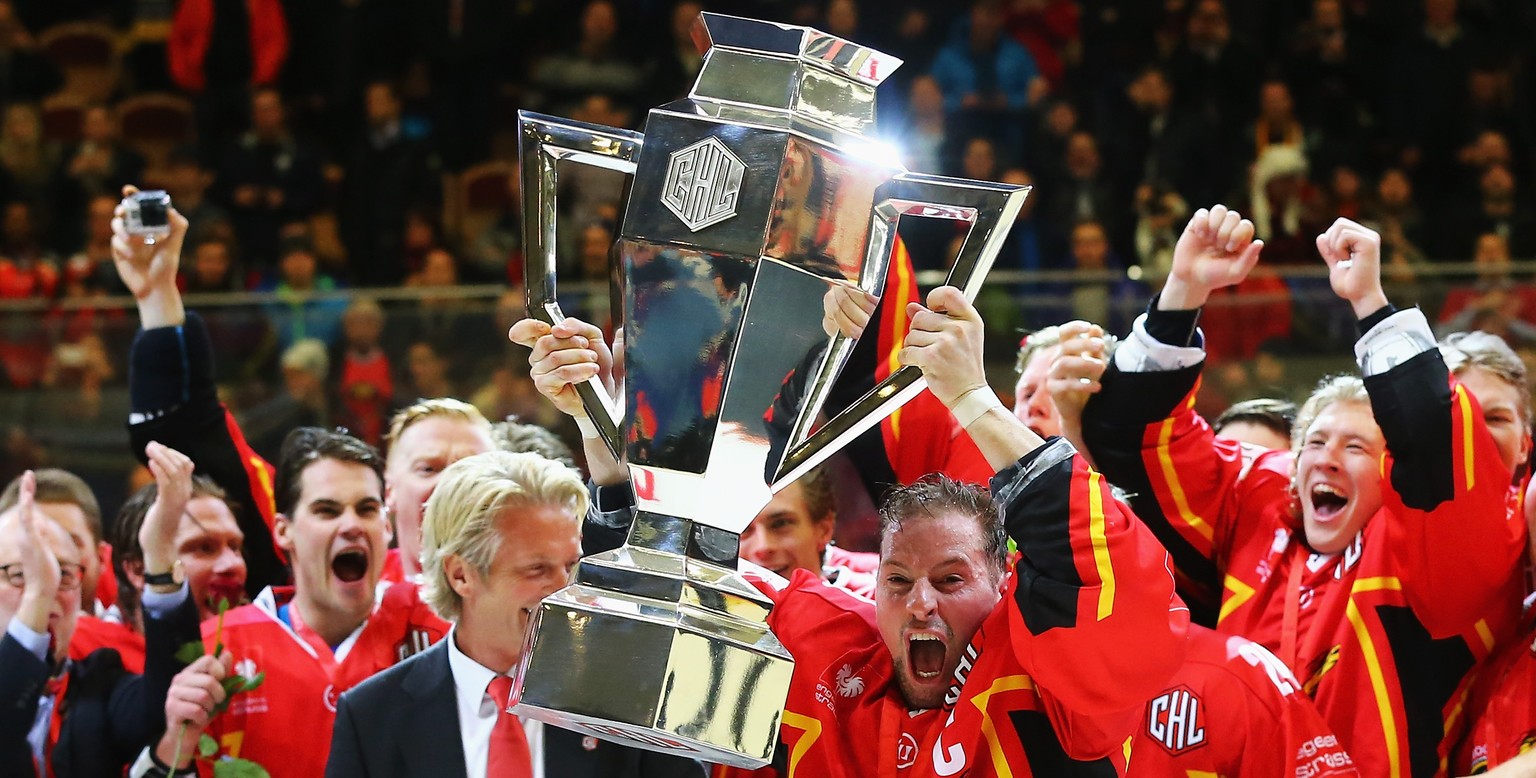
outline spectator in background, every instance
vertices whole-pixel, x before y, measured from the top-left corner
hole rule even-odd
[[[1130,192],[1144,182],[1162,181],[1171,184],[1186,202],[1204,202],[1224,194],[1230,180],[1230,166],[1227,161],[1210,153],[1210,135],[1202,116],[1196,112],[1175,109],[1175,96],[1166,72],[1159,66],[1148,66],[1125,89],[1129,112],[1124,119],[1114,123],[1117,129],[1107,139],[1105,152],[1113,167],[1117,189]]]
[[[280,301],[268,304],[268,318],[276,335],[279,348],[285,349],[300,340],[313,337],[325,344],[334,343],[339,330],[341,313],[346,307],[345,299],[334,297],[318,298],[314,295],[328,295],[337,291],[338,285],[332,277],[319,272],[317,260],[308,245],[294,242],[284,249],[279,266],[279,278],[267,288],[277,294]]]
[[[530,87],[538,92],[537,102],[543,109],[559,114],[568,114],[588,96],[598,93],[610,95],[629,110],[642,108],[639,102],[646,86],[646,71],[642,64],[625,49],[626,40],[618,34],[619,21],[617,7],[609,0],[589,0],[579,15],[578,39],[562,51],[549,56],[534,66],[529,81]]]
[[[350,430],[356,437],[374,446],[382,446],[384,427],[394,395],[394,386],[390,361],[380,342],[385,323],[384,311],[372,298],[357,297],[342,316],[343,346],[337,378],[336,393],[339,400],[335,422]]]
[[[1114,253],[1103,225],[1094,220],[1083,220],[1072,228],[1068,267],[1080,273],[1083,279],[1071,284],[1065,295],[1072,308],[1056,318],[1057,322],[1072,319],[1106,323],[1113,332],[1127,332],[1131,322],[1142,307],[1138,302],[1147,297],[1149,292],[1145,285],[1125,276],[1125,263]]]
[[[1511,258],[1508,239],[1495,232],[1488,232],[1477,237],[1472,261],[1477,271],[1476,281],[1470,285],[1453,288],[1447,295],[1438,320],[1437,333],[1442,338],[1451,333],[1480,330],[1499,336],[1513,346],[1536,345],[1536,286],[1514,279],[1509,269]]]
[[[1477,236],[1490,232],[1497,233],[1507,241],[1509,253],[1522,257],[1529,257],[1536,253],[1536,221],[1529,210],[1517,197],[1517,181],[1508,164],[1495,163],[1484,169],[1478,180],[1478,190],[1474,196],[1450,209],[1447,228],[1437,232],[1443,237],[1433,258],[1443,261],[1461,261]]]
[[[1458,22],[1458,0],[1423,0],[1423,23],[1417,30],[1409,30],[1399,41],[1390,59],[1391,78],[1387,80],[1387,124],[1403,149],[1403,164],[1431,176],[1430,189],[1447,184],[1442,170],[1435,169],[1457,141],[1455,133],[1474,54],[1484,49],[1484,43]]]
[[[1251,173],[1248,213],[1253,221],[1259,238],[1265,242],[1266,265],[1296,265],[1310,263],[1316,254],[1310,236],[1316,234],[1312,220],[1312,210],[1315,206],[1315,191],[1307,179],[1308,161],[1299,147],[1286,144],[1271,144],[1260,153]]]
[[[1103,168],[1097,142],[1092,134],[1081,130],[1072,133],[1068,139],[1063,178],[1040,188],[1046,199],[1042,206],[1043,225],[1048,226],[1046,256],[1067,256],[1074,225],[1084,221],[1096,221],[1113,242],[1119,235],[1118,214],[1123,209]]]
[[[999,256],[999,268],[1038,271],[1048,266],[1041,251],[1040,228],[1033,215],[1039,200],[1033,191],[1025,200],[1014,220]],[[1023,186],[1033,186],[1034,178],[1030,172],[1021,168],[1014,168],[1004,172],[1000,179],[1001,183]]]
[[[240,414],[240,426],[254,451],[268,461],[275,461],[289,433],[301,427],[330,427],[330,420],[326,392],[326,380],[329,373],[329,357],[325,343],[314,339],[301,339],[282,352],[279,362],[282,373],[282,390],[274,397],[250,408]]]
[[[471,272],[477,281],[487,283],[505,283],[512,286],[521,286],[523,282],[521,197],[519,172],[515,170],[507,178],[509,196],[501,212],[479,234],[474,236],[466,257],[466,270]]]
[[[414,340],[406,350],[406,379],[397,386],[396,405],[409,405],[422,398],[456,398],[457,393],[450,375],[450,364],[443,350],[429,340]]]
[[[1226,7],[1222,0],[1196,0],[1190,8],[1184,41],[1173,54],[1168,67],[1183,110],[1192,111],[1211,126],[1213,136],[1223,143],[1218,154],[1231,155],[1238,149],[1249,147],[1247,143],[1239,142],[1240,130],[1254,114],[1258,65],[1250,49],[1233,38]]]
[[[234,249],[230,242],[214,237],[195,244],[191,266],[184,274],[182,281],[183,291],[189,294],[235,292],[245,290],[244,277],[234,256]]]
[[[112,264],[111,247],[112,230],[111,221],[119,199],[111,194],[98,194],[90,198],[86,207],[82,234],[85,244],[63,264],[62,281],[66,289],[65,296],[78,297],[101,295],[127,295],[127,289],[120,281]]]
[[[40,114],[37,105],[30,103],[12,103],[4,108],[3,126],[0,126],[0,171],[3,175],[4,193],[7,198],[28,203],[33,208],[33,215],[45,227],[49,207],[55,199],[58,182],[58,173],[63,156],[58,144],[43,138]]]
[[[1423,250],[1425,236],[1423,216],[1413,197],[1413,184],[1403,168],[1393,167],[1383,171],[1377,183],[1374,201],[1367,202],[1362,214],[1368,226],[1381,232],[1386,264],[1394,268],[1424,263],[1427,258]]]
[[[424,144],[401,134],[401,103],[394,87],[386,81],[374,81],[365,88],[365,126],[361,137],[349,144],[339,216],[341,233],[353,274],[363,286],[393,286],[402,283],[408,271],[403,252],[403,233],[406,215],[412,208],[440,209],[441,189],[436,158]]]
[[[1290,448],[1292,432],[1297,413],[1297,406],[1289,401],[1280,399],[1258,398],[1234,403],[1219,415],[1211,424],[1213,432],[1219,436],[1275,450],[1286,450]]]
[[[57,267],[36,238],[33,207],[25,201],[11,201],[3,205],[3,216],[0,220],[0,299],[52,298],[57,290],[59,275]]]
[[[417,4],[412,31],[431,85],[432,122],[434,147],[446,170],[457,172],[485,158],[491,150],[491,135],[495,127],[493,108],[496,92],[511,71],[512,56],[508,50],[513,5],[500,0],[458,0]]]
[[[966,143],[964,153],[960,161],[959,176],[966,178],[983,181],[994,181],[999,175],[999,162],[996,144],[989,138],[983,136],[971,137]]]
[[[646,103],[653,105],[663,105],[686,95],[692,86],[702,65],[702,56],[692,39],[691,30],[704,6],[694,0],[682,0],[672,7],[668,30],[669,38],[666,45],[662,46],[650,65],[652,88]]]
[[[458,264],[454,255],[446,249],[438,248],[427,253],[421,270],[407,280],[406,286],[422,292],[408,318],[409,325],[415,336],[446,344],[460,344],[477,342],[484,333],[484,320],[465,310],[465,301],[451,290],[459,284]]]
[[[955,133],[987,135],[1007,149],[1017,148],[1022,141],[1026,111],[1041,100],[1050,90],[1028,51],[1004,34],[1004,9],[1000,0],[974,0],[968,17],[957,21],[952,31],[950,42],[939,51],[930,70],[940,87]]]
[[[911,171],[939,174],[955,168],[953,142],[949,135],[943,96],[939,83],[932,75],[925,74],[914,79],[911,86],[904,119],[898,126],[903,129],[898,140],[907,155],[907,166]]]
[[[1005,24],[1010,34],[1028,51],[1048,85],[1054,90],[1064,87],[1068,66],[1077,63],[1081,56],[1081,43],[1079,33],[1079,6],[1071,0],[1015,0],[1007,7]]]
[[[1333,168],[1329,177],[1327,189],[1323,194],[1323,203],[1319,208],[1324,212],[1337,213],[1345,218],[1358,221],[1362,218],[1364,208],[1361,178],[1355,169],[1349,165],[1338,165]]]
[[[1072,103],[1064,98],[1051,101],[1044,110],[1040,127],[1034,131],[1026,156],[1028,166],[1037,173],[1041,181],[1052,184],[1066,177],[1064,166],[1069,139],[1079,128],[1079,115]]]
[[[199,245],[215,237],[225,241],[233,241],[235,237],[229,213],[205,195],[215,182],[214,174],[200,163],[196,149],[190,146],[183,146],[172,151],[159,175],[166,191],[170,195],[175,206],[190,222],[186,240],[189,245]]]
[[[1345,162],[1357,162],[1364,144],[1366,123],[1376,121],[1380,107],[1374,97],[1384,91],[1375,86],[1382,57],[1373,53],[1369,38],[1357,35],[1341,0],[1313,0],[1311,16],[1298,25],[1285,68],[1287,82],[1293,87],[1300,114],[1315,134],[1312,152],[1320,167]]]
[[[82,214],[91,197],[101,194],[115,197],[122,187],[141,178],[145,160],[136,152],[122,145],[118,138],[112,113],[105,105],[95,104],[84,109],[81,120],[81,140],[65,156],[64,172],[59,201],[59,228],[75,234],[59,233],[60,245],[74,247],[80,217],[90,218],[90,214]]]
[[[195,96],[198,132],[204,151],[216,150],[237,134],[251,106],[248,102],[251,88],[273,85],[279,76],[288,51],[288,31],[280,0],[248,0],[238,3],[209,0],[183,0],[177,8],[167,44],[170,73],[177,86]]]
[[[322,190],[320,159],[316,149],[293,134],[288,125],[283,97],[275,88],[257,89],[250,99],[250,126],[222,155],[217,174],[217,197],[229,211],[246,260],[256,269],[266,270],[279,254],[279,232],[282,225],[293,220],[307,218],[317,208]]]
[[[1136,252],[1137,264],[1147,273],[1154,276],[1165,276],[1171,267],[1173,251],[1179,237],[1178,224],[1187,220],[1188,204],[1175,192],[1162,185],[1148,183],[1136,189],[1136,211],[1138,217],[1133,238]]]
[[[508,416],[504,420],[491,425],[491,438],[495,449],[511,453],[534,453],[578,471],[572,449],[551,431],[540,425],[520,422],[516,416]]]
[[[1307,132],[1295,113],[1295,106],[1289,86],[1282,79],[1269,79],[1261,85],[1259,93],[1259,113],[1253,124],[1254,158],[1261,156],[1267,148],[1277,145],[1291,146],[1306,155],[1309,147]]]

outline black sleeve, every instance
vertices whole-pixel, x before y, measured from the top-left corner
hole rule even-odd
[[[141,462],[145,461],[144,446],[154,440],[184,453],[194,461],[197,473],[211,478],[228,493],[244,536],[244,553],[248,568],[247,595],[253,598],[267,585],[281,585],[288,581],[287,567],[274,546],[270,526],[273,499],[269,465],[251,450],[232,417],[218,400],[214,378],[213,347],[205,324],[197,314],[189,311],[184,326],[142,330],[135,339],[130,355],[129,384],[132,415],[129,426],[131,452]]]
[[[1421,353],[1387,371],[1364,379],[1374,413],[1392,457],[1391,484],[1407,507],[1427,511],[1454,497],[1454,480],[1457,470],[1452,439],[1452,393],[1448,370],[1438,350],[1432,349]]]
[[[706,774],[705,768],[698,761],[677,756],[648,751],[640,751],[638,778],[705,778]]]
[[[164,715],[164,704],[174,677],[187,666],[175,656],[181,647],[188,643],[201,643],[202,639],[198,609],[189,592],[183,602],[163,618],[158,618],[144,608],[145,659],[144,676],[145,693],[141,715],[155,724],[153,735],[156,739],[163,733]]]
[[[1101,391],[1091,396],[1082,414],[1082,437],[1096,468],[1122,491],[1133,511],[1168,550],[1180,575],[1180,593],[1190,607],[1192,619],[1197,623],[1214,626],[1219,610],[1222,576],[1215,562],[1178,532],[1163,513],[1151,481],[1142,447],[1147,428],[1172,416],[1198,382],[1202,364],[1170,371],[1122,372],[1112,359],[1101,381]]]
[[[0,638],[0,775],[28,776],[33,774],[34,762],[27,737],[37,713],[39,698],[47,677],[47,666],[7,633]]]

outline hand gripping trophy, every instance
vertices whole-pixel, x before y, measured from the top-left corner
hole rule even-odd
[[[643,134],[523,112],[520,123],[529,315],[553,324],[564,319],[556,295],[555,248],[557,162],[592,165],[633,174],[611,278],[625,333],[625,377],[621,397],[613,399],[596,379],[578,388],[588,413],[630,475],[638,509],[625,547],[583,559],[570,586],[545,599],[535,614],[515,681],[518,714],[639,747],[745,767],[760,767],[772,758],[794,661],[765,624],[772,604],[737,572],[738,536],[772,495],[924,389],[919,371],[903,367],[849,407],[825,420],[822,407],[855,342],[842,333],[822,330],[822,298],[838,284],[880,295],[902,215],[963,220],[972,225],[948,281],[974,297],[1027,193],[1026,188],[911,173],[869,136],[875,120],[875,87],[901,63],[884,54],[809,28],[703,13],[694,28],[704,63],[689,97],[649,111]]]

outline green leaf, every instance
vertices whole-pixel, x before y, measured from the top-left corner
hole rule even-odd
[[[242,692],[255,690],[263,684],[265,677],[265,672],[260,672],[254,677],[249,679],[245,679],[241,689]]]
[[[210,759],[218,752],[219,748],[217,743],[210,735],[204,734],[200,737],[198,744],[198,751],[201,757],[206,759]]]
[[[182,664],[189,665],[201,657],[205,655],[205,645],[200,641],[194,641],[183,644],[176,652],[175,657]]]
[[[242,689],[246,679],[239,675],[235,675],[221,679],[220,683],[226,694],[226,697],[231,696]]]
[[[258,763],[248,760],[236,758],[224,758],[213,763],[213,773],[215,778],[270,778],[269,773]]]

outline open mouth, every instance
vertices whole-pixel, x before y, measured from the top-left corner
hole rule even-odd
[[[346,583],[353,583],[361,580],[366,576],[368,569],[368,556],[366,552],[360,549],[349,549],[336,554],[331,564],[332,569],[337,578]]]
[[[1338,490],[1328,484],[1318,484],[1311,489],[1310,496],[1316,517],[1322,520],[1328,520],[1337,516],[1349,503],[1348,497]]]
[[[939,636],[928,634],[917,634],[909,637],[907,655],[912,672],[918,679],[929,680],[938,678],[943,670],[946,648],[945,644]]]

